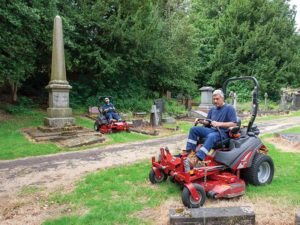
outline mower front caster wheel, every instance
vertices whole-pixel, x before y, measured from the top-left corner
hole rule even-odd
[[[94,124],[94,129],[95,131],[99,131],[100,127],[99,123],[98,122],[97,120]]]
[[[195,201],[192,195],[189,190],[186,186],[183,188],[182,195],[182,201],[185,206],[189,208],[197,208],[201,207],[204,203],[206,199],[206,194],[204,188],[200,185],[196,183],[193,183],[194,186],[199,196],[199,200],[197,201]]]
[[[162,169],[159,169],[161,174],[161,178],[158,178],[155,173],[153,168],[152,168],[149,174],[149,181],[150,179],[151,183],[155,184],[156,183],[160,183],[164,181],[166,181],[167,177],[167,173],[166,175]]]

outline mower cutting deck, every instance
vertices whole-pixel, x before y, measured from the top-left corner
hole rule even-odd
[[[258,186],[271,183],[274,173],[274,166],[273,161],[267,154],[267,149],[258,137],[259,131],[257,127],[253,125],[257,111],[257,98],[258,84],[255,78],[251,77],[242,77],[240,78],[233,78],[226,81],[223,86],[224,93],[226,93],[226,86],[229,81],[248,79],[254,80],[255,85],[253,103],[254,107],[252,117],[248,125],[242,128],[236,127],[230,129],[229,139],[216,144],[206,157],[204,161],[206,165],[202,167],[199,163],[195,168],[190,168],[187,158],[189,153],[185,152],[178,155],[172,155],[168,148],[161,148],[158,159],[152,158],[152,168],[149,174],[149,178],[152,183],[159,183],[165,181],[169,175],[171,182],[177,183],[183,188],[182,195],[182,200],[184,205],[191,208],[199,207],[203,205],[207,196],[211,198],[231,198],[245,194],[245,182]],[[203,144],[203,140],[200,139],[197,149]]]

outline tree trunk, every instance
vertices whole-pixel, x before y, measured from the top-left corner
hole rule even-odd
[[[18,99],[17,92],[18,87],[18,83],[17,81],[9,80],[9,82],[11,89],[11,97],[12,103],[16,103]]]

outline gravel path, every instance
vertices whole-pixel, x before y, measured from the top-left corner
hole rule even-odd
[[[168,146],[171,152],[177,152],[185,148],[187,138],[187,134],[182,134],[162,138],[132,142],[133,143],[117,144],[108,146],[104,146],[82,151],[61,153],[53,155],[30,157],[14,160],[0,160],[0,211],[8,203],[11,196],[15,196],[24,186],[32,185],[37,186],[45,186],[49,191],[61,186],[74,185],[74,181],[79,179],[82,175],[105,168],[118,166],[148,159],[149,160],[158,153],[160,147]],[[300,117],[293,117],[268,121],[264,121],[255,123],[261,131],[261,134],[271,133],[296,126],[300,126]]]

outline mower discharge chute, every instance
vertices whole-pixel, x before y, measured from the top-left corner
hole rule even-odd
[[[241,128],[241,121],[239,120],[237,126],[229,128],[229,139],[218,141],[207,155],[204,161],[207,165],[203,166],[199,164],[194,168],[190,168],[189,164],[187,160],[188,153],[186,152],[176,155],[172,155],[167,147],[160,149],[158,160],[152,157],[152,168],[149,174],[149,178],[152,183],[159,183],[165,181],[169,175],[171,181],[179,184],[182,188],[182,200],[184,205],[190,208],[196,208],[203,205],[207,196],[211,198],[231,198],[245,194],[245,182],[258,186],[271,183],[274,173],[274,163],[270,156],[267,155],[267,149],[258,137],[259,131],[257,127],[254,123],[258,108],[258,81],[253,77],[241,77],[239,78],[233,78],[226,80],[223,86],[224,95],[226,96],[226,87],[229,82],[248,79],[254,81],[253,106],[252,115],[248,125]],[[201,147],[205,139],[199,139],[196,151]]]
[[[125,121],[116,121],[115,118],[112,122],[106,117],[106,113],[102,110],[102,106],[101,103],[103,103],[105,98],[107,98],[111,99],[112,104],[113,102],[113,97],[111,96],[99,96],[98,99],[98,106],[99,114],[94,124],[94,129],[95,131],[99,131],[102,133],[109,133],[109,134],[117,132],[124,131],[130,132],[130,125]]]

